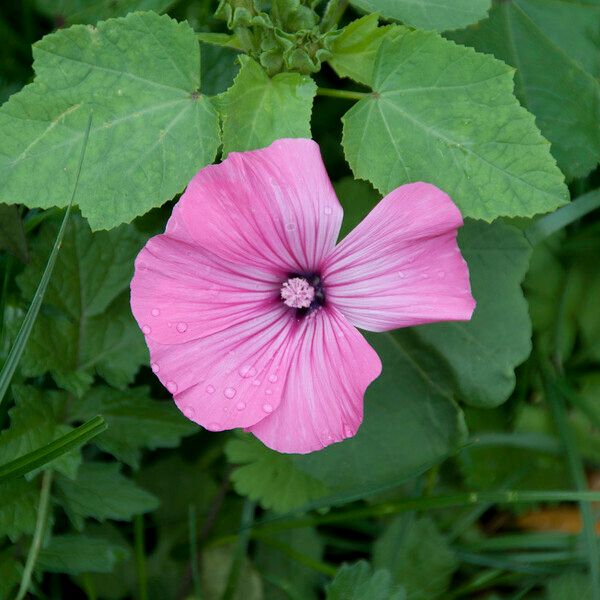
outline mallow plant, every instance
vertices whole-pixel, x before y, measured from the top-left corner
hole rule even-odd
[[[600,220],[600,2],[553,0],[30,0],[1,7],[0,136],[0,599],[300,599],[413,600],[501,598],[600,599],[600,554],[597,537],[600,394]]]

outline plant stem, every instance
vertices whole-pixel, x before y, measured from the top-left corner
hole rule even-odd
[[[144,526],[143,515],[136,515],[134,519],[135,556],[136,567],[138,583],[139,600],[148,600],[147,570],[146,565]]]
[[[46,528],[49,505],[50,491],[53,478],[53,471],[48,468],[43,475],[36,524],[34,534],[27,558],[16,600],[23,600],[29,588],[33,572],[41,547],[44,537]]]
[[[335,89],[318,87],[317,92],[317,96],[324,96],[350,100],[360,100],[371,95],[370,93],[353,91],[347,90],[341,90]]]

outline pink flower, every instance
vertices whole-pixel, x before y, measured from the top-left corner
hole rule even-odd
[[[325,170],[317,144],[308,139],[282,139],[261,150],[231,154],[221,164],[205,167],[193,178],[174,210],[164,233],[151,238],[137,257],[131,288],[131,307],[148,343],[153,371],[174,397],[177,406],[190,419],[213,431],[243,427],[276,451],[295,453],[308,453],[355,435],[362,420],[364,390],[381,373],[381,360],[357,329],[381,331],[437,321],[470,319],[475,305],[470,290],[468,269],[456,243],[457,230],[462,224],[461,214],[449,197],[433,185],[421,183],[406,184],[387,195],[352,233],[336,246],[343,211]]]

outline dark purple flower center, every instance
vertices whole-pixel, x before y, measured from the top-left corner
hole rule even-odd
[[[325,295],[322,280],[319,274],[315,273],[291,273],[283,284],[280,293],[281,298],[285,305],[295,310],[297,318],[303,317],[313,312],[325,304]]]

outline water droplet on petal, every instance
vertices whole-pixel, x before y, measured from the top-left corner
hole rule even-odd
[[[278,378],[277,375],[273,374],[268,377],[269,382],[273,383],[277,382]]]
[[[272,395],[272,391],[271,389],[267,389],[265,392],[266,395]]]
[[[245,409],[246,408],[246,404],[243,402],[238,402],[236,405],[236,409],[239,411],[241,411]]]
[[[208,385],[205,389],[208,394],[211,394],[215,392],[215,390],[214,386],[210,385]]]
[[[239,372],[240,376],[245,378],[249,377],[253,377],[256,373],[256,369],[250,365],[248,364],[244,364],[239,370]]]
[[[188,405],[183,408],[183,411],[184,415],[192,419],[195,414],[195,412],[194,408]]]
[[[267,413],[271,413],[273,411],[273,407],[272,405],[267,403],[263,405],[263,411]]]
[[[188,327],[187,323],[183,322],[179,322],[176,327],[177,331],[181,333],[184,333],[187,329]]]
[[[294,223],[287,223],[286,226],[286,230],[290,232],[296,230],[296,224]]]
[[[333,211],[333,210],[330,206],[326,206],[324,209],[324,214],[327,215],[331,215]]]
[[[166,386],[169,392],[173,394],[177,392],[178,387],[175,381],[167,381],[166,384]]]
[[[160,315],[160,310],[157,308],[153,308],[151,312],[152,316],[156,317]]]
[[[427,279],[429,278],[429,274],[425,273],[422,276],[423,279]]]
[[[152,330],[150,326],[146,325],[145,324],[142,328],[142,332],[147,335],[151,333]]]
[[[439,278],[444,278],[446,274],[443,270],[442,270],[437,273],[437,274]]]
[[[261,385],[261,381],[257,379],[252,382],[253,387],[254,386],[259,386]]]
[[[160,366],[158,365],[159,364],[154,362],[152,363],[151,364],[151,368],[154,373],[158,373],[160,370]]]
[[[355,434],[354,433],[351,428],[347,425],[344,425],[344,433],[346,437],[351,437]]]
[[[402,271],[398,271],[398,277],[402,279],[405,278],[405,273]]]
[[[236,395],[236,391],[235,389],[231,387],[227,387],[224,391],[224,394],[226,398],[231,399]]]

